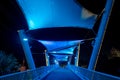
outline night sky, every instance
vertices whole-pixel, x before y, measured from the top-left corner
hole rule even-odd
[[[0,0],[0,50],[2,50],[6,52],[7,53],[11,53],[15,55],[18,59],[20,62],[25,58],[23,52],[22,48],[18,35],[17,30],[22,29],[27,29],[28,27],[27,23],[23,14],[18,6],[15,1],[16,0]],[[119,0],[115,0],[115,1],[111,15],[108,23],[106,31],[103,42],[101,50],[99,59],[98,64],[97,70],[100,71],[108,73],[119,76],[120,75],[120,71],[118,71],[118,69],[120,70],[120,65],[117,65],[120,64],[120,58],[116,58],[113,60],[112,61],[108,61],[107,57],[110,52],[111,48],[114,47],[119,50],[120,50],[120,40],[119,35],[120,33],[119,29],[120,23],[120,7]],[[82,4],[88,8],[88,6],[90,10],[96,13],[99,13],[101,10],[103,6],[102,3],[104,4],[104,0],[97,0],[98,1],[93,0],[89,1],[85,0],[78,0],[78,2],[84,3]],[[38,42],[33,41],[30,43],[32,46],[32,51],[35,53],[42,53],[43,50],[44,52],[45,47],[43,45],[39,44],[36,43]],[[39,57],[42,55],[40,54],[33,54],[34,57],[36,57],[35,60],[38,64],[37,66],[45,65]],[[86,52],[90,57],[91,47],[88,41],[87,43],[82,45],[83,50],[82,50],[83,52],[85,48],[86,49],[88,50],[88,52],[86,51]],[[112,65],[116,65],[113,67],[109,67],[109,68],[107,67]],[[37,60],[38,59],[42,62],[37,62]],[[117,70],[113,69],[113,68],[117,68]],[[94,4],[96,6],[91,6]],[[101,5],[99,2],[101,1]],[[116,63],[116,64],[112,64],[112,63]],[[94,7],[97,6],[99,7]],[[82,55],[85,56],[87,55]],[[100,9],[97,9],[98,8]],[[107,65],[108,64],[110,65]],[[111,70],[113,71],[110,71]]]

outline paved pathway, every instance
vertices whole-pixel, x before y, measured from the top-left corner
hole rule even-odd
[[[41,80],[83,80],[79,78],[76,74],[69,70],[65,68],[58,68],[58,69],[53,71],[44,78]]]

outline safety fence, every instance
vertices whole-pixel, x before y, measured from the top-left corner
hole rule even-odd
[[[120,77],[115,76],[108,74],[100,72],[95,71],[93,70],[89,70],[85,68],[79,67],[72,65],[68,65],[67,67],[71,70],[77,75],[80,77],[82,76],[84,79],[82,80],[120,80]],[[85,77],[86,77],[86,78],[85,79]]]
[[[45,76],[50,72],[58,67],[57,65],[52,65],[50,66],[43,66],[39,68],[37,68],[33,70],[29,70],[21,72],[18,72],[6,75],[0,76],[0,80],[35,80],[39,79],[39,80],[43,78]]]

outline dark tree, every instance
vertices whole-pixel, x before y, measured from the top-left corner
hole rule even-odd
[[[3,75],[15,72],[17,72],[20,66],[19,62],[17,61],[16,57],[15,57],[11,54],[7,54],[3,51],[0,51],[0,75]]]

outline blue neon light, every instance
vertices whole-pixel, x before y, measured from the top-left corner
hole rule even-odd
[[[61,27],[68,27],[70,26],[75,27],[79,27],[91,29],[93,26],[96,20],[96,16],[98,15],[94,14],[81,6],[81,5],[76,4],[74,0],[29,0],[31,1],[25,0],[17,0],[17,2],[24,14],[28,24],[30,30],[35,29],[42,28]]]

